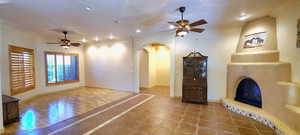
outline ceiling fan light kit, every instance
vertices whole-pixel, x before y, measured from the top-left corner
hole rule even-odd
[[[206,29],[198,28],[193,28],[200,25],[207,24],[207,21],[203,19],[197,21],[190,24],[189,25],[189,20],[184,19],[183,14],[185,12],[186,8],[184,7],[180,7],[177,9],[181,14],[181,20],[179,20],[175,22],[167,22],[172,25],[176,28],[176,36],[184,37],[186,35],[190,32],[194,32],[201,33]]]

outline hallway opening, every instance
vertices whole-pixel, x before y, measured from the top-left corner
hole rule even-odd
[[[145,93],[147,93],[162,96],[170,96],[170,73],[171,61],[170,48],[167,46],[162,44],[156,43],[152,44],[149,44],[151,45],[145,47],[140,51],[139,58],[140,69],[139,72],[139,82],[140,92]]]

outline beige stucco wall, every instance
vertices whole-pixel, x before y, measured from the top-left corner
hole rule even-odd
[[[147,48],[149,56],[149,67],[150,81],[151,87],[156,86],[169,86],[170,84],[170,69],[171,59],[169,47],[168,49],[167,46],[159,46],[155,47],[151,46],[149,46],[145,48]],[[140,71],[143,71],[142,67],[141,69],[140,67]]]
[[[240,38],[241,40],[245,34],[252,34],[248,32],[250,31],[254,33],[261,32],[255,30],[265,29],[268,33],[268,38],[265,42],[265,46],[256,48],[249,49],[240,47],[242,46],[241,41],[238,46],[237,53],[232,54],[232,62],[228,65],[227,80],[227,98],[234,100],[236,92],[236,89],[240,81],[245,78],[250,78],[256,81],[261,89],[262,99],[262,109],[271,115],[274,116],[294,130],[300,132],[300,115],[297,111],[298,104],[300,95],[296,96],[293,94],[299,94],[297,84],[292,83],[292,75],[291,64],[286,62],[279,62],[279,52],[276,50],[277,46],[277,37],[276,22],[275,18],[268,17],[264,17],[256,20],[251,21],[245,24]],[[293,106],[294,110],[289,109],[287,106]]]
[[[149,64],[148,62],[149,66],[149,85],[150,87],[154,87],[157,83],[156,81],[157,77],[157,66],[155,61],[156,59],[156,55],[155,50],[151,50],[154,48],[147,48],[149,57]],[[144,70],[141,67],[140,66],[140,71]]]
[[[239,43],[237,47],[237,51],[238,53],[243,52],[253,52],[264,51],[277,50],[277,43],[276,32],[277,32],[275,28],[276,28],[276,19],[272,17],[264,17],[262,18],[247,22],[242,29],[242,31],[240,35]],[[244,40],[246,35],[255,34],[253,33],[258,33],[261,32],[266,32],[267,36],[265,42],[265,43],[262,47],[252,48],[243,48]]]
[[[283,4],[281,8],[275,10],[274,16],[276,16],[277,20],[277,30],[278,44],[278,48],[280,52],[280,60],[283,61],[290,62],[292,65],[292,75],[293,81],[300,82],[300,48],[296,48],[297,32],[297,20],[300,19],[300,1],[298,0],[287,0],[287,3]]]
[[[144,49],[142,49],[139,55],[139,62],[141,70],[140,71],[139,77],[140,83],[140,87],[143,88],[147,88],[152,87],[149,84],[149,56],[148,52]]]
[[[163,45],[155,47],[150,45],[140,51],[139,57],[140,71],[139,70],[140,76],[139,74],[140,86],[142,88],[147,88],[157,86],[169,86],[170,84],[170,78],[171,60],[170,51],[168,47]]]

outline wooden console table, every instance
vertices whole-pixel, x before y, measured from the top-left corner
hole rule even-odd
[[[3,112],[3,119],[4,125],[7,125],[14,122],[19,121],[19,107],[18,102],[19,104],[19,99],[5,95],[2,95]]]

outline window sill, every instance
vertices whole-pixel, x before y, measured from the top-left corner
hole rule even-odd
[[[67,81],[54,83],[46,83],[46,85],[47,87],[61,85],[70,84],[74,83],[78,83],[81,81],[79,80],[75,80],[71,81]]]

